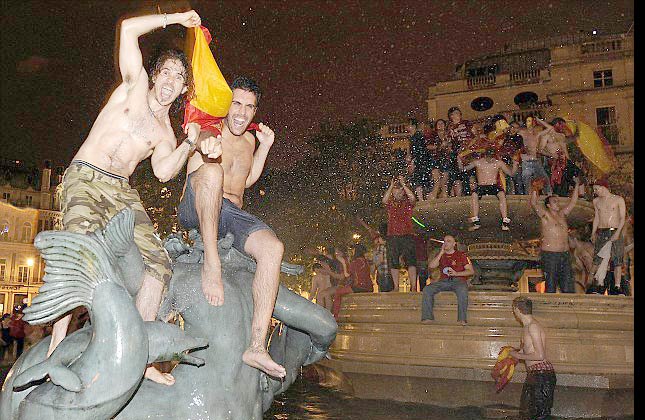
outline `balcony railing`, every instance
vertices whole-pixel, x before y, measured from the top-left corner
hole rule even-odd
[[[509,76],[511,84],[516,84],[535,83],[540,80],[540,69],[534,69],[532,70],[526,70],[510,72]]]
[[[467,83],[468,89],[478,89],[486,87],[493,86],[496,84],[496,74],[490,74],[488,75],[473,76],[467,78]]]
[[[15,275],[17,276],[10,276],[0,277],[0,285],[7,285],[24,286],[37,284],[39,285],[43,283],[41,279],[37,279],[33,278],[28,279]]]

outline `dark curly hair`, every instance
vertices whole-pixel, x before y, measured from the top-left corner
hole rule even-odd
[[[259,106],[261,96],[262,92],[256,81],[250,78],[243,76],[237,76],[233,81],[230,86],[231,90],[240,89],[250,92],[255,94],[256,102],[255,107]]]
[[[158,51],[157,54],[153,55],[150,61],[148,75],[149,73],[149,88],[152,88],[153,84],[152,79],[160,72],[163,65],[167,60],[177,60],[184,66],[184,82],[188,89],[185,94],[179,95],[172,104],[170,110],[170,114],[177,114],[183,110],[186,102],[188,102],[194,97],[194,84],[192,68],[185,53],[179,50],[173,49]]]

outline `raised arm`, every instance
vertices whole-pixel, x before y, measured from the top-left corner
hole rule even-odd
[[[444,253],[444,251],[443,244],[442,246],[439,253],[428,263],[429,268],[431,268],[433,269],[438,267],[440,262],[440,260]]]
[[[545,121],[540,119],[540,118],[537,117],[535,118],[538,123],[544,127],[545,127],[546,130],[554,130],[554,127]]]
[[[416,197],[412,190],[406,185],[405,180],[403,176],[399,176],[399,180],[400,184],[404,190],[411,204],[414,205],[416,201]]]
[[[530,199],[530,204],[531,206],[539,217],[542,218],[545,216],[545,210],[543,206],[539,203],[538,204],[537,195],[538,197],[537,191],[533,191],[531,194]]]
[[[389,202],[395,182],[396,182],[396,178],[393,177],[388,188],[385,193],[382,199],[382,203],[385,204],[386,204]]]
[[[575,182],[574,190],[572,194],[571,198],[567,206],[562,210],[565,215],[567,215],[572,211],[576,204],[579,197],[579,184],[577,180]]]
[[[142,35],[156,29],[161,28],[171,24],[181,24],[186,27],[193,27],[201,25],[201,20],[198,14],[193,10],[184,13],[180,13],[140,16],[126,19],[122,21],[120,30],[119,41],[119,66],[121,75],[124,83],[129,87],[135,85],[144,70],[142,55],[139,47],[138,38]]]
[[[514,176],[518,169],[518,162],[515,160],[513,160],[513,164],[512,168],[509,168],[504,162],[500,161],[498,166],[501,171],[510,176]]]
[[[461,170],[461,171],[465,172],[475,168],[478,160],[475,160],[473,161],[469,164],[465,166],[463,166],[462,160],[458,158],[457,160],[458,166]]]
[[[261,175],[270,149],[274,143],[275,135],[274,131],[264,124],[260,123],[259,128],[256,132],[256,136],[259,142],[259,145],[253,156],[253,162],[251,170],[247,178],[245,186],[247,188],[251,187],[258,180]]]

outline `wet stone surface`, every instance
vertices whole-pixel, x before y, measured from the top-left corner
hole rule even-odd
[[[319,386],[304,379],[300,378],[284,394],[277,397],[271,408],[264,416],[264,420],[429,420],[488,420],[477,407],[466,407],[454,409],[421,404],[405,403],[386,400],[374,400],[354,398],[344,393]],[[628,417],[595,419],[598,420],[633,420],[634,416]]]

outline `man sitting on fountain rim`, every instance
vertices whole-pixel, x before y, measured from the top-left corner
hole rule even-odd
[[[467,321],[468,293],[468,278],[474,274],[473,266],[469,258],[465,252],[457,250],[455,237],[446,234],[440,251],[428,265],[432,269],[440,267],[441,275],[440,280],[432,283],[423,289],[422,306],[422,322],[429,323],[434,320],[433,310],[434,300],[434,295],[443,291],[453,291],[457,295],[458,307],[458,320],[461,325],[466,325]]]
[[[479,217],[479,199],[485,195],[492,195],[498,197],[501,216],[502,218],[501,229],[508,232],[511,220],[508,218],[508,214],[505,191],[498,184],[499,171],[501,171],[510,176],[514,176],[518,168],[518,162],[514,161],[512,169],[507,166],[504,162],[495,158],[496,150],[491,147],[486,150],[483,157],[478,159],[467,165],[462,167],[462,171],[468,171],[475,168],[477,177],[477,189],[471,193],[471,209],[472,213],[470,231],[481,228]],[[462,166],[461,161],[457,161],[459,165]]]

